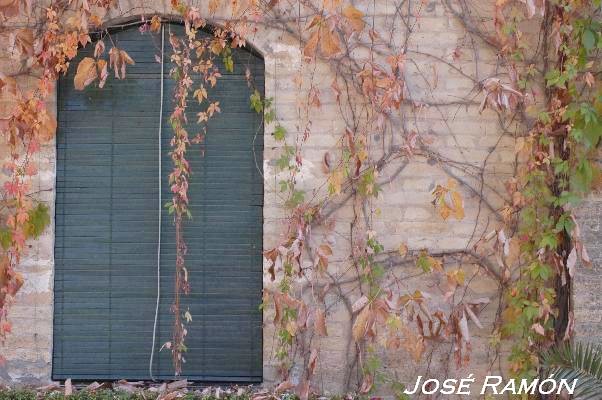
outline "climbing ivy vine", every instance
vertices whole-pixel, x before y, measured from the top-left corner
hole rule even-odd
[[[474,13],[475,5],[465,0],[420,1],[392,0],[405,40],[397,40],[394,24],[381,26],[365,13],[371,5],[333,0],[272,2],[211,0],[203,11],[188,1],[171,0],[172,11],[185,26],[185,37],[170,36],[174,110],[170,117],[172,171],[168,179],[174,197],[166,204],[176,227],[174,322],[172,340],[163,345],[172,352],[175,372],[182,373],[186,350],[186,322],[195,317],[181,307],[181,297],[190,291],[183,226],[190,215],[187,188],[192,175],[185,155],[191,146],[203,142],[206,121],[220,113],[220,104],[209,99],[208,89],[219,84],[220,64],[227,71],[234,69],[232,49],[245,46],[265,25],[298,41],[299,73],[294,82],[297,105],[295,131],[286,128],[276,100],[256,91],[249,71],[246,81],[253,90],[248,106],[262,117],[265,131],[273,136],[278,152],[272,164],[276,178],[274,188],[285,212],[282,240],[264,251],[266,283],[262,305],[275,329],[275,354],[282,380],[275,391],[295,391],[303,400],[309,396],[318,370],[322,339],[329,336],[329,318],[334,306],[343,303],[350,327],[345,389],[368,395],[381,383],[403,398],[403,383],[383,365],[383,352],[399,352],[416,362],[430,360],[439,343],[449,343],[448,357],[459,367],[471,364],[471,328],[484,329],[478,315],[493,299],[466,296],[477,273],[494,281],[500,289],[499,306],[490,339],[495,354],[488,360],[493,367],[507,338],[511,344],[510,367],[513,375],[534,379],[540,372],[538,353],[554,343],[570,339],[573,327],[570,285],[578,264],[591,262],[581,236],[575,210],[580,200],[599,184],[598,160],[602,127],[602,93],[599,81],[599,54],[602,47],[600,0],[496,0],[490,26]],[[49,1],[43,4],[26,0],[0,1],[1,26],[17,67],[0,73],[0,91],[14,105],[0,127],[8,156],[3,162],[3,182],[0,208],[0,341],[11,332],[9,308],[24,281],[18,267],[26,251],[26,241],[39,237],[50,222],[48,206],[37,200],[31,184],[38,171],[35,155],[55,136],[56,122],[49,107],[57,79],[70,68],[76,68],[75,87],[82,91],[92,84],[102,88],[108,79],[126,79],[127,67],[136,61],[112,42],[105,23],[106,15],[126,14],[114,0]],[[501,136],[512,136],[515,150],[514,176],[504,180],[505,194],[496,191],[485,176],[485,166],[479,167],[447,157],[436,149],[430,134],[409,123],[425,110],[448,106],[473,107],[472,97],[441,104],[432,95],[438,79],[436,64],[450,69],[477,87],[482,115],[497,114]],[[473,235],[465,248],[445,252],[434,248],[410,248],[406,242],[387,249],[383,244],[385,232],[376,232],[374,220],[382,211],[375,205],[408,164],[419,159],[439,168],[449,177],[429,188],[435,214],[449,224],[467,219],[466,194],[477,198],[477,215]],[[430,5],[441,8],[466,30],[471,47],[451,49],[447,59],[412,48],[409,42]],[[321,168],[324,177],[311,189],[301,184],[308,142],[316,134],[311,123],[327,95],[334,99],[344,124],[332,149],[324,151]],[[467,50],[476,53],[479,45],[495,52],[498,62],[494,73],[483,77],[476,64],[474,76],[457,66]],[[437,299],[425,288],[406,288],[395,268],[402,266],[420,276],[437,278]],[[144,11],[138,24],[141,31],[159,32],[165,17]],[[200,133],[191,137],[185,111],[192,100],[204,105],[196,120]],[[421,73],[411,75],[427,88],[419,96],[408,85],[406,71],[411,66]],[[351,211],[349,229],[341,235],[338,214],[343,209]],[[70,66],[80,48],[94,45],[94,55]],[[228,10],[206,37],[199,34],[209,19]],[[433,61],[431,80],[417,64],[418,55]],[[326,85],[317,74],[318,67],[328,68],[333,78]],[[486,193],[491,192],[503,201],[503,207],[493,206]],[[478,220],[485,211],[493,216],[495,227]],[[537,36],[522,29],[526,27],[540,26]],[[23,82],[32,76],[37,84],[32,89]],[[476,266],[478,272],[469,277],[466,265]],[[17,22],[25,16],[30,23]],[[463,173],[477,181],[462,178]]]

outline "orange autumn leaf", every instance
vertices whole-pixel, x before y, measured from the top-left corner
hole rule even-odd
[[[315,58],[318,49],[323,56],[329,58],[341,52],[341,44],[337,33],[329,28],[327,22],[322,17],[318,16],[313,18],[307,27],[308,30],[315,29],[304,47],[303,52],[304,56],[310,58]]]
[[[157,15],[156,15],[152,17],[150,25],[150,30],[153,32],[157,32],[160,30],[161,26],[161,20],[159,16]]]
[[[304,56],[308,58],[312,58],[315,57],[317,49],[319,37],[319,31],[315,31],[312,35],[304,47],[303,52]]]
[[[43,113],[39,118],[39,122],[38,133],[40,139],[45,140],[49,140],[54,137],[56,132],[57,126],[57,122],[55,118],[47,113]]]
[[[216,12],[220,5],[220,1],[218,0],[209,0],[209,12],[212,14]]]
[[[325,57],[331,57],[341,52],[340,42],[338,36],[333,32],[329,30],[323,29],[322,37],[320,41],[320,49],[322,53]]]
[[[5,75],[4,73],[0,72],[0,94],[4,92],[9,93],[13,95],[17,95],[17,90],[18,88],[16,79],[10,76]]]
[[[342,14],[347,20],[354,31],[359,32],[363,30],[365,25],[363,18],[364,14],[353,6],[352,5],[348,5],[343,9]]]
[[[324,9],[329,10],[327,11],[332,11],[334,10],[341,4],[342,0],[324,0],[323,3]]]

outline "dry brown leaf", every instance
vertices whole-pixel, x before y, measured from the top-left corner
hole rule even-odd
[[[284,392],[293,388],[294,386],[295,385],[288,380],[286,380],[282,382],[275,388],[275,392],[278,393]]]
[[[15,32],[13,39],[14,40],[13,45],[17,51],[19,56],[23,58],[32,57],[34,54],[34,34],[32,30],[25,28],[27,29],[20,29]]]
[[[99,57],[104,53],[105,49],[105,45],[103,41],[101,40],[100,40],[95,44],[94,57],[97,58]]]
[[[519,0],[523,3],[526,4],[527,8],[527,16],[528,18],[532,18],[537,14],[541,17],[543,17],[545,13],[545,0]]]
[[[1,14],[6,18],[16,16],[19,12],[19,5],[21,1],[22,0],[0,0],[0,14]]]
[[[307,378],[303,378],[299,383],[297,386],[295,391],[300,400],[307,400],[309,396],[310,383],[308,379]]]
[[[114,70],[116,79],[124,79],[126,75],[126,66],[127,64],[131,65],[135,64],[134,60],[130,57],[126,51],[114,47],[109,51],[110,61],[111,66]]]
[[[414,333],[407,327],[404,333],[406,340],[402,341],[402,344],[405,350],[409,352],[413,359],[417,362],[420,360],[425,350],[425,346],[423,337]]]
[[[470,337],[470,333],[468,327],[467,319],[465,314],[466,313],[462,312],[462,316],[460,320],[458,322],[458,327],[462,337],[462,340],[466,343],[470,343],[471,338]]]
[[[537,333],[542,336],[545,336],[545,330],[541,324],[540,323],[536,323],[532,325],[531,329],[532,329]]]
[[[363,295],[357,300],[356,300],[352,306],[352,312],[355,313],[362,309],[367,303],[368,305],[369,300],[367,296]]]
[[[594,86],[595,84],[595,78],[594,76],[590,71],[586,72],[584,76],[584,80],[586,83],[590,88]]]
[[[98,76],[96,66],[96,61],[92,58],[86,57],[81,60],[77,67],[77,71],[74,78],[74,83],[75,89],[79,90],[83,90],[86,86],[93,82]]]
[[[365,394],[369,392],[372,388],[374,382],[373,381],[373,375],[366,373],[363,378],[362,383],[360,389],[360,393]]]
[[[101,59],[97,61],[97,71],[99,79],[99,88],[103,88],[106,82],[106,80],[108,76],[108,65],[106,61]]]
[[[172,382],[168,384],[166,389],[167,391],[171,391],[186,388],[188,385],[188,381],[185,379],[181,380],[180,380]]]
[[[316,311],[314,325],[316,334],[320,336],[326,336],[328,335],[327,331],[325,313],[320,307]]]
[[[315,372],[316,367],[318,358],[318,353],[317,349],[312,349],[309,359],[308,364],[308,373],[311,377]]]
[[[482,324],[476,315],[468,304],[465,304],[464,306],[465,310],[469,317],[478,328],[483,329],[483,325]]]
[[[366,334],[368,328],[368,324],[370,317],[370,307],[365,307],[360,313],[357,317],[353,325],[352,330],[352,335],[355,341],[358,342],[362,340]]]
[[[307,325],[307,321],[309,316],[309,311],[305,303],[300,303],[300,304],[297,308],[297,314],[296,323],[299,330],[303,330],[306,329]]]
[[[73,388],[71,379],[70,378],[66,380],[64,385],[65,387],[64,394],[65,396],[69,396],[73,394]]]
[[[499,78],[486,78],[482,84],[485,95],[480,105],[479,112],[482,112],[486,107],[501,111],[502,109],[509,110],[514,110],[525,95],[513,88],[508,84],[503,84]]]

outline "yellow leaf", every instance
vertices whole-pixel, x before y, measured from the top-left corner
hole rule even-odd
[[[83,90],[86,86],[93,82],[97,77],[96,63],[94,59],[89,57],[85,57],[78,65],[77,71],[74,79],[74,83],[75,89],[79,90]]]
[[[451,213],[451,209],[445,204],[442,204],[440,207],[440,213],[441,217],[445,220],[448,218]]]
[[[432,268],[440,272],[444,271],[443,270],[443,266],[442,261],[431,256],[428,256],[428,258],[431,268]]]
[[[455,191],[451,192],[451,193],[453,209],[454,209],[455,218],[458,220],[462,220],[465,216],[464,212],[463,201],[459,192]]]
[[[408,248],[406,244],[405,243],[401,243],[399,246],[398,250],[399,254],[401,257],[405,257],[406,256],[408,252]]]
[[[465,274],[464,270],[460,269],[459,269],[448,272],[447,275],[448,279],[450,283],[451,284],[460,286],[464,284],[465,280]]]
[[[329,187],[329,193],[337,195],[341,193],[342,185],[342,172],[338,169],[334,171],[331,174],[328,179]]]
[[[433,203],[438,209],[440,215],[445,220],[451,215],[452,215],[459,220],[463,219],[465,215],[464,212],[463,200],[459,192],[455,190],[457,184],[455,180],[449,179],[447,187],[438,184],[432,193],[434,198]]]
[[[296,322],[292,320],[290,320],[286,325],[286,330],[291,336],[295,336],[297,332],[298,327]]]

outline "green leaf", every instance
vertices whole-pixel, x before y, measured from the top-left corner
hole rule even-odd
[[[593,170],[589,160],[588,160],[583,157],[578,164],[572,177],[572,181],[571,182],[575,188],[579,191],[583,192],[587,192],[591,185],[593,178]]]
[[[294,190],[290,198],[287,200],[285,205],[289,208],[294,208],[301,204],[304,200],[305,194],[303,191],[298,190]]]
[[[559,232],[563,231],[563,230],[570,234],[570,233],[574,227],[574,223],[573,220],[569,214],[565,213],[560,216],[560,217],[556,225],[556,231]]]
[[[2,228],[1,230],[0,228],[0,244],[4,250],[9,250],[7,249],[11,246],[12,240],[12,234],[10,230],[6,228]]]
[[[35,208],[29,211],[29,218],[25,230],[26,236],[36,238],[42,234],[44,230],[50,223],[50,217],[48,208],[44,203],[39,203]]]
[[[277,125],[274,132],[274,137],[277,141],[281,141],[285,139],[286,132],[285,128],[280,125]]]
[[[261,99],[261,95],[260,94],[256,89],[250,97],[250,107],[257,113],[261,113],[263,110],[263,103]]]
[[[583,138],[586,140],[588,148],[595,148],[600,140],[602,133],[602,124],[595,122],[597,123],[591,123],[587,124],[583,129]]]
[[[431,271],[431,264],[427,254],[424,252],[422,253],[421,253],[416,262],[417,267],[421,269],[422,269],[423,272],[427,273]]]
[[[532,265],[531,273],[531,277],[536,280],[538,277],[543,280],[547,280],[551,275],[551,270],[547,265],[539,263]]]
[[[542,238],[539,245],[542,248],[549,247],[550,249],[554,249],[556,248],[558,244],[556,236],[554,233],[545,233]]]
[[[594,48],[596,44],[596,35],[591,31],[592,30],[586,29],[583,34],[582,39],[582,44],[588,52],[594,49]]]
[[[563,378],[571,385],[575,384],[575,388],[574,399],[597,399],[602,391],[602,347],[592,344],[588,344],[563,342],[546,351],[541,355],[542,365],[546,376],[552,376],[555,381],[560,382]]]
[[[290,165],[290,157],[288,154],[284,153],[276,161],[276,165],[278,169],[283,170],[288,169]]]

